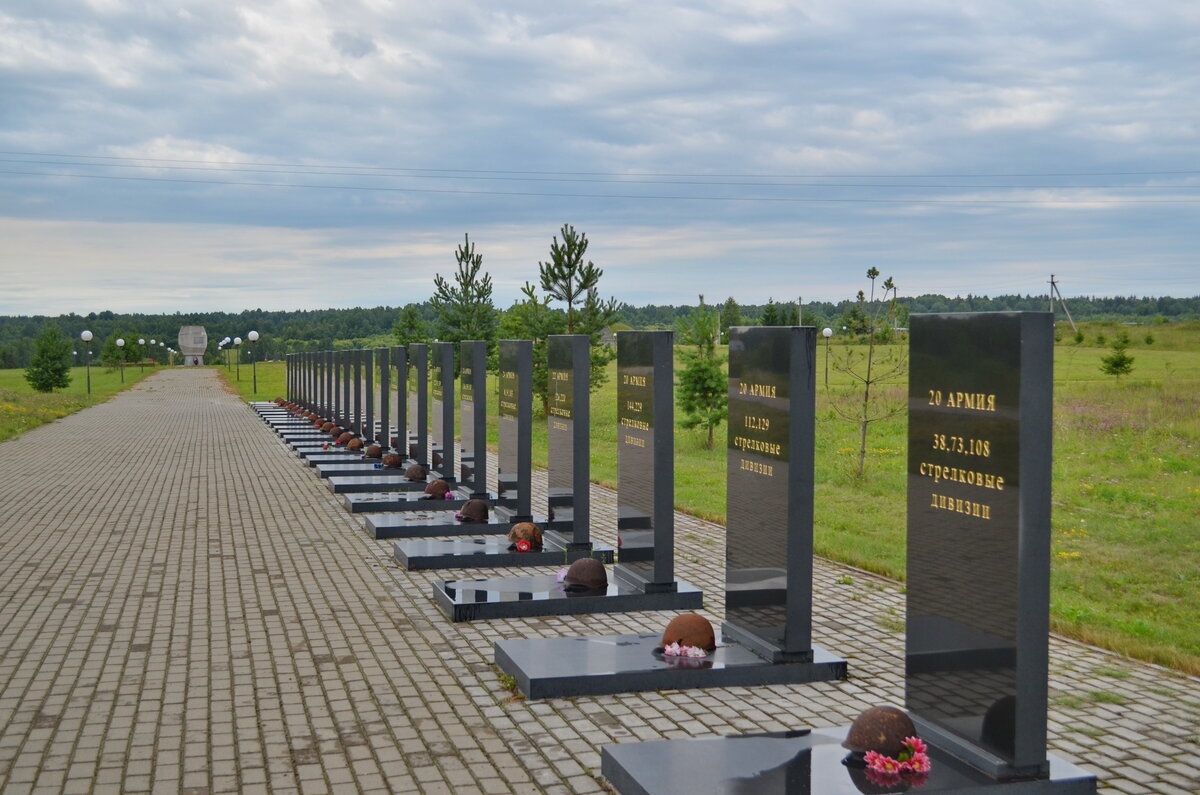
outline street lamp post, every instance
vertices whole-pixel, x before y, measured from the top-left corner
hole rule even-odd
[[[825,369],[825,386],[828,386],[829,352],[830,339],[833,333],[832,329],[826,326],[822,331],[826,344]]]
[[[118,338],[116,341],[116,345],[118,348],[118,358],[119,370],[121,378],[121,383],[124,383],[123,372],[123,364],[124,358],[123,349],[126,341],[122,338]]]
[[[144,373],[145,347],[145,338],[138,338],[139,352],[139,371]]]
[[[253,394],[257,395],[256,364],[256,346],[252,345],[251,348],[253,382]],[[255,343],[259,338],[259,333],[255,330],[251,330],[248,334],[248,338],[251,343]]]
[[[90,342],[93,338],[92,332],[89,330],[84,330],[80,336],[81,340],[87,345],[86,374],[87,382],[87,393],[90,397],[91,390],[90,377],[90,358],[91,354],[90,347]]]
[[[240,346],[243,340],[239,337],[235,337],[233,340],[233,344],[236,350],[235,356],[236,364],[235,371],[237,380],[240,381]]]
[[[152,338],[149,343],[152,349],[156,342],[156,340]],[[157,364],[157,360],[153,360],[156,362]]]

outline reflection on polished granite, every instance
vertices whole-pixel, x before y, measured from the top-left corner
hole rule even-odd
[[[495,645],[495,661],[499,668],[517,679],[518,690],[530,698],[543,698],[666,689],[791,684],[830,680],[845,677],[846,662],[818,647],[814,648],[814,660],[810,663],[771,663],[741,645],[719,642],[717,649],[706,658],[671,658],[653,653],[662,641],[659,633],[594,637],[521,639],[498,641]]]
[[[865,770],[842,763],[848,752],[840,744],[847,734],[848,726],[801,731],[717,738],[691,739],[605,745],[602,749],[601,772],[621,795],[704,795],[722,793],[741,795],[850,795],[912,791],[924,793],[1055,793],[1059,795],[1083,795],[1096,792],[1096,780],[1091,774],[1059,758],[1051,757],[1050,779],[996,782],[935,747],[930,747],[932,769],[927,779],[917,787],[902,782],[890,787],[869,782]]]

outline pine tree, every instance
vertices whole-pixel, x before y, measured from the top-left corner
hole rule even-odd
[[[408,345],[414,343],[425,343],[429,340],[428,327],[416,304],[409,303],[401,311],[399,317],[392,330],[393,335],[399,345]]]
[[[457,247],[455,254],[458,269],[452,285],[440,275],[435,276],[435,292],[430,301],[435,313],[435,330],[440,341],[482,340],[488,343],[489,353],[494,353],[496,345],[497,315],[492,302],[492,282],[489,274],[481,272],[483,256],[475,253],[475,246],[465,234],[463,243]]]
[[[25,370],[25,379],[35,391],[46,393],[67,387],[70,382],[70,360],[71,342],[62,336],[56,325],[48,325],[35,341],[35,349],[31,363]]]
[[[548,335],[564,333],[565,327],[565,317],[563,313],[550,307],[550,296],[538,297],[535,286],[527,282],[522,289],[524,300],[515,302],[500,318],[500,336],[505,339],[528,339],[533,341],[533,362],[532,381],[534,394],[539,398],[541,408],[544,414],[548,405]]]
[[[721,310],[720,321],[721,341],[727,341],[729,328],[734,327],[741,326],[745,324],[742,316],[740,307],[733,297],[728,297],[724,303]]]
[[[768,303],[764,309],[761,316],[759,325],[764,326],[776,326],[783,325],[783,319],[780,307],[774,302],[773,298],[769,298]]]
[[[685,365],[679,373],[678,404],[684,416],[679,423],[686,428],[703,427],[708,431],[704,449],[713,449],[715,428],[728,417],[727,380],[721,368],[723,359],[716,354],[716,346],[720,336],[720,318],[717,310],[706,306],[701,294],[699,306],[679,322],[680,341],[685,345],[694,346],[694,350],[686,349],[679,351]]]
[[[1112,353],[1102,358],[1100,368],[1103,373],[1118,377],[1132,373],[1134,358],[1126,352],[1131,340],[1126,332],[1120,331],[1111,345]]]
[[[573,226],[566,224],[561,227],[562,244],[557,237],[553,237],[549,262],[539,262],[540,286],[550,298],[565,302],[565,334],[587,334],[590,339],[590,370],[592,391],[598,389],[607,379],[605,368],[616,356],[615,348],[599,344],[602,332],[618,320],[615,299],[600,300],[597,284],[604,271],[584,259],[589,244],[585,234],[576,232]]]

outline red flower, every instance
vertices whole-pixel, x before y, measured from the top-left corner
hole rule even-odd
[[[532,547],[531,543],[527,540],[521,539],[516,542],[516,550],[519,552],[529,552]]]

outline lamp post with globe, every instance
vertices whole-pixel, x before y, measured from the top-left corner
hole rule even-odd
[[[87,393],[89,396],[91,392],[90,373],[90,355],[91,357],[90,343],[93,338],[93,333],[89,330],[84,330],[80,336],[81,340],[86,344],[87,348],[86,371],[87,389]]]
[[[826,327],[822,330],[822,334],[826,343],[825,372],[824,380],[826,388],[828,385],[829,353],[830,339],[833,333],[832,328]]]
[[[151,351],[156,344],[156,340],[152,338],[149,342],[150,347],[151,345]],[[154,361],[156,365],[157,364],[157,360],[155,359],[151,361]]]
[[[145,342],[145,338],[138,338],[139,352],[139,371],[144,372],[145,348],[144,350]]]
[[[123,349],[126,341],[122,338],[118,338],[115,343],[118,348],[118,361],[121,383],[124,383],[123,371],[124,353]]]
[[[235,359],[237,364],[235,368],[236,380],[240,381],[240,346],[242,342],[242,338],[236,336],[233,340],[233,344],[235,348]]]
[[[252,345],[251,348],[252,368],[253,380],[253,394],[257,395],[256,362],[256,346]],[[251,330],[248,334],[248,339],[251,343],[255,343],[259,338],[259,333],[255,330]]]

